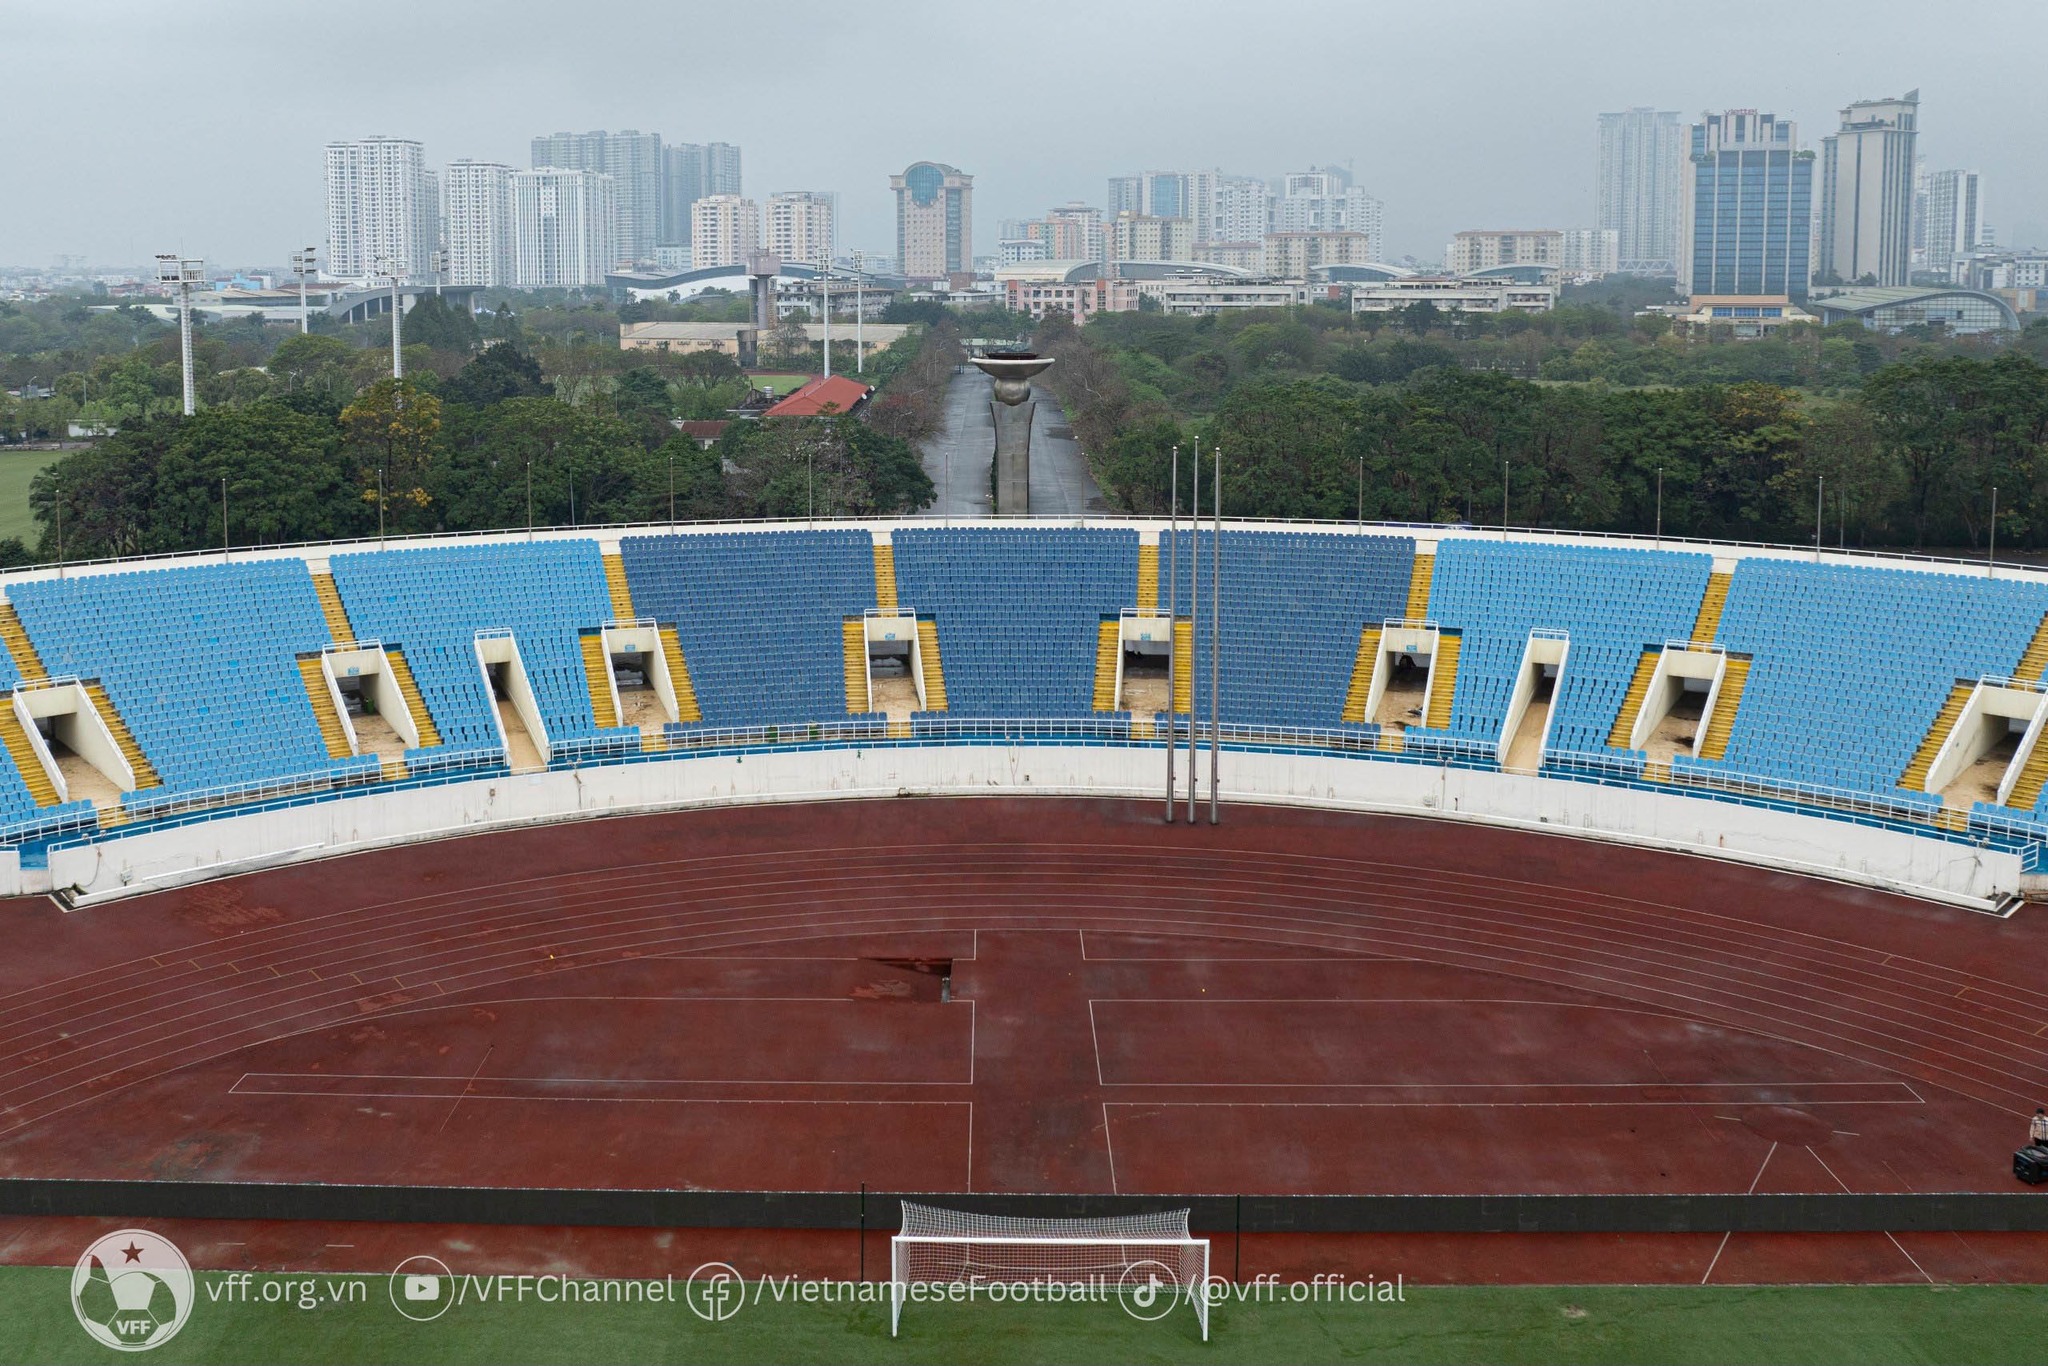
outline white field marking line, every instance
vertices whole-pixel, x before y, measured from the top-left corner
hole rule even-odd
[[[1479,1100],[1373,1100],[1287,1101],[1250,1099],[1246,1100],[1158,1101],[1108,1101],[1123,1108],[1198,1108],[1221,1109],[1247,1108],[1406,1109],[1516,1108],[1543,1109],[1602,1108],[1693,1108],[1702,1103],[1697,1099],[1659,1101],[1626,1099],[1606,1100],[1557,1101],[1536,1099],[1494,1102]],[[1889,1105],[1909,1105],[1914,1102],[1853,1100],[1844,1101],[1802,1100],[1801,1107]],[[1765,1099],[1750,1103],[1761,1105],[1773,1103]]]
[[[1804,1145],[1809,1153],[1837,1183],[1844,1193],[1851,1193],[1851,1189],[1814,1149],[1811,1145]]]
[[[1749,1028],[1749,1032],[1756,1032],[1762,1036],[1775,1036],[1764,1030],[1756,1030],[1751,1026],[1735,1026],[1735,1028]],[[1795,1042],[1800,1047],[1807,1047],[1814,1050],[1817,1044],[1810,1044],[1810,1042],[1800,1042],[1800,1040],[1784,1040],[1784,1042]],[[806,932],[800,936],[786,936],[786,938],[815,938],[815,932]],[[1470,966],[1463,963],[1455,963],[1449,967],[1459,967],[1465,971],[1473,971]],[[167,1049],[159,1057],[169,1057],[175,1053],[174,1049]],[[1490,959],[1482,954],[1466,954],[1466,956],[1479,956],[1484,963]],[[1589,977],[1590,973],[1585,973],[1582,968],[1576,973],[1581,977]],[[319,1010],[309,1010],[309,1012],[303,1012],[303,1014],[319,1014]],[[76,1090],[76,1085],[73,1087],[61,1087],[61,1090]],[[1660,991],[1666,995],[1677,995],[1677,993],[1671,993],[1671,991]],[[1756,1014],[1751,1010],[1743,1010],[1742,1014]],[[1829,1049],[1820,1049],[1825,1053],[1837,1053],[1837,1051],[1829,1051]],[[1730,1024],[1722,1020],[1716,1020],[1716,1024]],[[1954,1062],[1954,1055],[1947,1055],[1944,1053],[1943,1057],[1950,1057]],[[1330,937],[1335,939],[1335,932],[1329,932]],[[1651,991],[1651,987],[1639,987],[1647,991]],[[1954,1087],[1944,1087],[1944,1090],[1954,1090]],[[1502,971],[1497,967],[1493,967],[1492,971]],[[1858,1059],[1858,1061],[1866,1061],[1868,1064],[1868,1059]],[[917,924],[926,924],[923,919]],[[587,967],[596,967],[596,963],[592,964]],[[246,1012],[246,1014],[256,1014],[256,1012]],[[1843,1055],[1843,1057],[1853,1057],[1853,1055]],[[1518,973],[1518,975],[1526,975],[1526,973]],[[1798,1014],[1806,1014],[1806,1012],[1798,1012]],[[63,1106],[63,1108],[70,1108],[70,1106]],[[557,942],[559,942],[559,936],[557,936]],[[471,973],[471,975],[477,975],[477,973]],[[326,1008],[326,1010],[332,1010],[332,1008]],[[188,1030],[188,1032],[193,1032],[193,1030]]]
[[[1108,1163],[1112,1194],[1120,1193],[1117,1181],[1111,1132],[1111,1121],[1108,1102],[1104,1102],[1102,1107],[1103,1113],[1103,1130]]]
[[[466,1082],[462,1091],[457,1093],[446,1115],[436,1131],[437,1136],[444,1132],[465,1095],[474,1087],[477,1079],[495,1047],[495,1043],[490,1043]]]
[[[1732,1235],[1732,1231],[1725,1231],[1723,1238],[1718,1245],[1714,1254],[1700,1281],[1701,1286],[1707,1284],[1716,1265],[1729,1240]]]
[[[1886,1236],[1913,1267],[1929,1284],[1934,1284],[1935,1280],[1899,1242],[1895,1235],[1887,1231]]]
[[[765,1097],[670,1097],[578,1095],[501,1095],[478,1093],[457,1098],[474,1103],[520,1103],[739,1106],[926,1107],[971,1107],[970,1100],[789,1098]],[[277,1090],[259,1094],[289,1098],[376,1099],[393,1102],[412,1100],[437,1101],[450,1099],[447,1093],[425,1093],[373,1090]]]
[[[1445,959],[1448,965],[1462,968],[1466,970],[1472,970],[1471,964],[1460,961],[1454,962],[1448,961],[1454,959],[1462,959],[1468,957],[1478,959],[1481,963],[1493,965],[1491,970],[1504,970],[1498,965],[1503,961],[1490,955],[1471,953],[1469,947],[1461,944],[1446,954]],[[1333,938],[1340,938],[1343,934],[1356,931],[1351,921],[1354,917],[1349,917],[1340,921],[1333,921],[1318,922],[1327,927],[1321,930],[1310,930],[1309,933],[1319,933],[1322,937]],[[1686,999],[1679,993],[1671,991],[1662,984],[1670,979],[1660,976],[1649,979],[1656,985],[1647,987],[1637,986],[1632,989],[1647,991],[1653,991],[1659,994],[1665,995],[1680,996],[1680,999]],[[1590,977],[1597,981],[1607,980],[1594,972],[1588,970],[1581,961],[1573,961],[1571,975],[1580,978]],[[820,931],[813,927],[807,927],[804,933],[788,935],[787,938],[814,938],[819,936]],[[931,920],[948,920],[950,917],[938,916],[922,916],[911,922],[921,927],[928,925]],[[1754,1014],[1758,1013],[1753,1006],[1739,1005],[1728,1009],[1730,1013]],[[1119,921],[1120,927],[1132,923],[1150,924],[1151,922],[1128,916]],[[1733,1026],[1739,1028],[1748,1028],[1750,1032],[1758,1033],[1762,1036],[1775,1038],[1780,1037],[1763,1030],[1757,1030],[1752,1027],[1740,1026]],[[739,931],[723,927],[729,922],[720,921],[715,923],[721,927],[718,931],[719,935],[735,933]],[[1514,974],[1528,977],[1527,964],[1516,963],[1514,968],[1521,969]],[[56,1094],[62,1094],[68,1091],[74,1090],[87,1083],[82,1082],[61,1088]],[[489,976],[488,972],[481,968],[463,975],[470,976]],[[753,924],[770,917],[756,915],[748,918],[745,923]],[[167,1049],[155,1056],[164,1057],[174,1056],[178,1050],[174,1049]],[[1536,953],[1537,958],[1546,960],[1560,956],[1554,954]],[[82,1102],[74,1101],[61,1106],[57,1110],[49,1113],[56,1113]],[[318,1009],[301,1012],[301,1016],[323,1013]],[[1952,1061],[1957,1061],[1954,1054],[1943,1054],[1939,1056],[1947,1057]],[[1820,1046],[1810,1043],[1802,1043],[1801,1046],[1817,1048]],[[1374,919],[1383,918],[1372,912],[1367,918]],[[1815,1012],[1799,1011],[1795,1010],[1794,1014],[1812,1014]],[[1745,996],[1737,996],[1738,1001],[1746,1001],[1750,998]],[[32,1121],[25,1119],[18,1122],[15,1127],[20,1127],[20,1124]],[[551,936],[557,943],[561,942],[559,935]],[[874,928],[871,922],[862,922],[867,924],[870,931]],[[1839,1052],[1839,1050],[1819,1049],[1824,1052]],[[1796,1040],[1784,1039],[1783,1042],[1800,1043]],[[684,937],[707,937],[701,933],[700,934]],[[598,966],[598,963],[578,965],[581,966]],[[1714,1022],[1726,1025],[1726,1021],[1718,1020]],[[219,1052],[234,1051],[231,1049],[224,1049]],[[244,1014],[256,1014],[254,1010]],[[452,968],[461,964],[450,964]],[[475,938],[474,934],[470,934],[469,938]],[[334,1008],[330,1006],[326,1010],[330,1011]],[[1926,1065],[1923,1055],[1922,1065]],[[46,1114],[37,1118],[47,1118]],[[1840,1056],[1853,1056],[1845,1053]],[[1956,1089],[1950,1086],[1943,1089]],[[1268,917],[1259,917],[1260,921]],[[77,1069],[65,1069],[70,1072]],[[1886,1052],[1890,1051],[1881,1049],[1880,1052]],[[1859,1061],[1869,1061],[1866,1059],[1859,1059]],[[1695,996],[1695,1000],[1703,999]],[[208,1056],[218,1056],[218,1053]],[[1446,943],[1450,943],[1447,936]],[[1778,1004],[1783,1008],[1781,1003],[1773,1003]],[[471,960],[472,964],[477,960]],[[1938,1069],[1942,1070],[1953,1070],[1951,1069]],[[294,1018],[288,1016],[287,1019]],[[1967,1092],[1962,1093],[1967,1096]],[[472,988],[463,988],[467,990]]]
[[[1087,1001],[1091,1035],[1091,1044],[1098,1087],[1105,1087],[1109,1084],[1104,1078],[1096,1015],[1097,998],[1091,998]]]
[[[1778,1141],[1772,1141],[1771,1146],[1745,1194],[1754,1194],[1771,1159],[1774,1155],[1779,1145]]]
[[[671,1078],[536,1077],[495,1075],[468,1079],[470,1083],[485,1082],[538,1087],[583,1085],[620,1088],[665,1086],[800,1087],[928,1087],[969,1088],[970,1082],[869,1079],[821,1081],[777,1079]],[[256,1097],[276,1095],[325,1094],[317,1090],[301,1092],[270,1088],[256,1084],[269,1077],[287,1081],[305,1081],[328,1077],[352,1081],[410,1082],[423,1083],[463,1081],[461,1076],[308,1072],[258,1072],[244,1074],[222,1094]],[[1874,1104],[1906,1102],[1867,1102]],[[245,1089],[241,1083],[252,1083]]]
[[[973,1122],[974,1108],[972,1100],[965,1102],[968,1113],[967,1121],[966,1177],[963,1189],[970,1192],[974,1190],[973,1177]]]

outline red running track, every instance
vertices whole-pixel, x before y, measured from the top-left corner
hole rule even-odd
[[[1163,1192],[1653,1192],[2009,1189],[2009,1154],[2048,1087],[2047,956],[2028,910],[2009,921],[1731,864],[1453,823],[1240,805],[1219,828],[1161,825],[1154,803],[995,798],[856,802],[673,813],[466,838],[268,872],[67,914],[43,900],[12,903],[0,976],[0,1175],[488,1184]],[[1327,1269],[1326,1258],[1421,1279],[2035,1279],[2048,1239],[1867,1235],[1801,1238],[1576,1238],[1246,1239],[1260,1270]],[[541,1256],[616,1272],[647,1234],[490,1234],[508,1264]],[[419,1230],[210,1225],[193,1236],[226,1247],[418,1244]],[[33,1261],[76,1240],[70,1221],[0,1221],[0,1257]],[[853,1237],[785,1240],[773,1255],[843,1275]]]

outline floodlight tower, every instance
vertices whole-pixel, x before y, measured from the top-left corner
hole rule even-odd
[[[403,279],[403,269],[396,261],[379,262],[379,273],[389,275],[391,290],[390,310],[391,320],[392,374],[395,381],[403,381],[402,332],[402,306],[401,291]]]
[[[291,269],[298,279],[300,320],[302,334],[309,332],[309,316],[307,286],[307,276],[317,273],[315,247],[308,246],[291,253]]]
[[[823,255],[823,262],[818,275],[822,294],[823,377],[829,379],[832,373],[831,342],[831,318],[830,285],[831,257],[828,245]]]
[[[859,248],[853,252],[856,297],[855,338],[856,374],[864,374],[863,306],[864,302],[864,254]]]
[[[449,253],[443,249],[435,249],[431,255],[431,265],[437,297],[442,295],[444,277],[448,267]]]
[[[175,254],[157,254],[157,282],[176,287],[179,306],[181,344],[183,414],[192,417],[196,410],[192,329],[192,288],[204,280],[203,260],[181,257]]]

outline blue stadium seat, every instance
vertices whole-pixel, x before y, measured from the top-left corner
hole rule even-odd
[[[1755,656],[1723,761],[1681,759],[1676,768],[1718,769],[1938,805],[1933,794],[1907,794],[1896,785],[1955,681],[2010,674],[2048,607],[2048,585],[2016,580],[1751,557],[1735,570],[1719,636],[1728,649]]]
[[[17,585],[9,593],[51,676],[98,677],[169,794],[358,767],[357,760],[330,761],[294,660],[298,654],[320,649],[330,638],[304,561],[294,558],[45,579]]]
[[[1415,550],[1413,539],[1351,534],[1225,530],[1222,534],[1220,713],[1225,724],[1338,728],[1362,627],[1404,615]],[[1201,531],[1201,601],[1195,633],[1193,706],[1196,715],[1207,718],[1211,655],[1212,531]],[[1166,605],[1169,575],[1173,576],[1177,612],[1188,614],[1194,535],[1181,531],[1176,546],[1161,545],[1161,608]]]
[[[664,623],[674,621],[706,727],[775,725],[845,719],[846,708],[842,622],[876,605],[872,536],[867,531],[834,529],[661,535],[623,538],[621,552],[636,612]]]
[[[897,530],[893,536],[899,604],[937,622],[950,716],[1050,718],[1091,715],[1098,623],[1136,605],[1138,534],[1133,530],[1056,528],[918,529]]]
[[[1462,630],[1463,641],[1450,723],[1445,733],[1461,740],[1497,744],[1531,630],[1561,630],[1569,634],[1569,654],[1553,695],[1549,745],[1553,751],[1592,753],[1603,751],[1643,648],[1690,636],[1713,563],[1709,555],[1591,546],[1458,539],[1441,542],[1436,557],[1429,615],[1443,627]]]
[[[378,551],[335,556],[329,564],[357,637],[400,646],[445,747],[456,751],[497,746],[495,711],[474,647],[477,631],[496,628],[511,629],[551,742],[558,745],[612,734],[596,726],[578,640],[578,631],[601,624],[613,615],[598,543],[579,539]]]

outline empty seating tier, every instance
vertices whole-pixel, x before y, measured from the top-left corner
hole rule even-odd
[[[1455,700],[1446,729],[1454,738],[1498,744],[1531,630],[1565,631],[1570,647],[1553,696],[1548,749],[1553,752],[1602,752],[1607,745],[1646,646],[1686,635],[1695,620],[1712,563],[1707,555],[1590,546],[1455,539],[1440,543],[1434,568],[1429,617],[1463,633]]]
[[[41,809],[57,805],[60,799],[57,791],[11,705],[0,707],[0,742],[10,756],[35,805]]]
[[[934,621],[945,648],[948,710],[962,716],[1071,717],[1092,712],[1100,622],[1136,604],[1137,533],[1127,529],[999,528],[897,530],[893,538],[899,594],[905,606]]]
[[[678,706],[679,720],[683,723],[696,723],[703,719],[688,668],[682,654],[676,629],[672,626],[662,626],[658,632]]]
[[[843,622],[875,605],[874,543],[868,531],[838,529],[655,535],[622,539],[621,552],[638,612],[662,623],[673,623],[705,725],[734,726],[794,724],[845,715]]]
[[[1739,712],[1734,712],[1721,767],[1745,774],[1939,805],[1936,795],[1904,793],[1896,786],[1957,682],[2008,673],[2048,612],[2048,583],[1767,558],[1748,558],[1734,572],[1717,639],[1727,648],[1751,657]],[[1679,759],[1680,772],[1693,762],[1710,766],[1707,735],[1700,760]]]
[[[10,595],[52,674],[99,680],[93,700],[142,780],[152,769],[168,792],[179,793],[319,773],[333,766],[307,696],[297,659],[328,644],[330,634],[304,560],[278,559],[42,579],[16,585]]]
[[[1439,636],[1430,675],[1429,700],[1425,724],[1428,729],[1441,730],[1448,726],[1451,717],[1463,640],[1458,633],[1447,631]]]
[[[1333,727],[1342,714],[1354,672],[1361,628],[1405,615],[1411,584],[1415,544],[1408,538],[1316,532],[1226,531],[1222,532],[1220,699],[1224,722],[1263,727]],[[1198,715],[1207,717],[1211,659],[1214,532],[1200,531],[1200,601],[1194,614],[1190,704]],[[1169,553],[1178,582],[1169,592],[1181,613],[1189,612],[1196,538],[1184,529],[1178,536],[1177,555]]]
[[[2027,645],[2011,676],[2018,679],[2031,682],[2043,681],[2044,674],[2048,674],[2048,616],[2044,616]],[[4,628],[4,622],[0,622],[0,628]]]
[[[1708,760],[1720,760],[1725,756],[1730,735],[1740,716],[1740,708],[1751,664],[1747,657],[1730,655],[1726,660],[1719,692],[1714,704],[1713,714],[1699,744],[1699,757]]]
[[[334,556],[330,564],[351,622],[363,636],[403,647],[403,662],[393,659],[393,672],[416,717],[430,716],[440,741],[460,751],[495,749],[499,743],[496,703],[476,646],[478,631],[510,630],[549,741],[555,744],[600,736],[579,644],[580,634],[615,614],[596,542],[569,540],[380,551]],[[433,748],[422,726],[422,748]]]
[[[1155,544],[1140,544],[1138,551],[1137,589],[1135,606],[1142,611],[1153,612],[1158,610],[1159,586],[1159,546]]]

